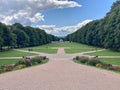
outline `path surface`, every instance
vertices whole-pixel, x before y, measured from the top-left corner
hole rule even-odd
[[[119,74],[112,72],[95,68],[93,67],[83,65],[75,63],[71,60],[68,59],[70,59],[74,56],[73,55],[71,56],[65,53],[63,48],[59,48],[57,54],[52,54],[51,56],[48,54],[47,54],[50,59],[49,63],[42,65],[40,65],[15,71],[6,73],[0,75],[0,90],[120,90],[120,74]]]

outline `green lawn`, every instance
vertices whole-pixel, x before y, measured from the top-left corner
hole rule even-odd
[[[14,64],[21,59],[0,59],[0,65],[3,65]]]
[[[54,54],[52,53],[57,53],[57,49],[33,49],[33,51],[41,52],[45,53]]]
[[[70,54],[75,53],[79,53],[89,51],[96,50],[93,48],[82,48],[84,49],[80,48],[82,49],[78,48],[79,49],[75,48],[70,48],[72,49],[65,49],[65,52]]]
[[[93,46],[89,46],[84,44],[76,43],[67,43],[66,46],[67,44],[69,48],[65,49],[65,52],[68,53],[76,53],[90,51],[98,49],[97,50],[101,49],[102,48],[98,48]],[[69,44],[70,44],[70,45],[69,46]]]
[[[33,49],[31,50],[33,51],[40,52],[52,54],[55,53],[57,53],[57,49],[44,48],[41,48],[40,46],[38,47],[28,47]],[[24,50],[28,50],[28,48],[24,48]]]
[[[12,50],[8,51],[0,52],[0,57],[16,57],[23,56],[27,56],[36,55],[34,54],[24,52],[14,51],[15,50]]]
[[[109,50],[105,50],[103,51],[91,53],[89,53],[89,55],[93,55],[102,56],[120,56],[120,52],[117,52]]]
[[[59,43],[52,43],[44,45],[34,47],[22,48],[25,50],[29,50],[27,49],[32,48],[34,52],[35,51],[47,53],[57,53],[57,49],[60,47],[64,47],[65,48],[65,52],[68,53],[72,53],[83,52],[87,51],[96,50],[96,48],[96,47],[90,46],[83,44],[75,43],[71,42],[73,43],[66,42],[63,42]],[[99,48],[97,48],[97,49],[101,49]]]
[[[40,52],[52,54],[53,53],[57,53],[57,48],[52,48],[53,43],[52,45],[52,43],[48,44],[39,46],[31,47],[23,48],[21,49],[27,50],[31,48],[32,48],[32,51]]]
[[[120,65],[120,58],[100,58],[100,62],[101,61],[115,65]]]

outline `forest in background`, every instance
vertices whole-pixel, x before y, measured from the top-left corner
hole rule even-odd
[[[45,31],[38,28],[34,28],[29,26],[25,26],[25,27],[22,25],[18,23],[16,23],[12,25],[8,25],[8,26],[2,23],[0,23],[0,50],[3,50],[3,47],[14,48],[28,47],[31,46],[37,46],[49,43],[52,41],[56,41],[60,39],[59,38],[53,35],[49,34],[48,35]]]

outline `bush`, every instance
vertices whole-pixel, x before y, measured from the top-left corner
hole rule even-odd
[[[98,63],[100,64],[96,64],[96,67],[102,67],[102,64]]]
[[[14,65],[7,65],[5,66],[6,70],[7,71],[12,71],[14,67]]]
[[[14,66],[14,70],[16,70],[21,69],[27,67],[23,64],[21,64],[19,65],[15,67]]]
[[[41,58],[38,56],[31,59],[32,64],[36,63],[34,62],[41,63],[42,62],[42,58]]]
[[[79,62],[79,63],[83,63],[84,64],[93,66],[102,68],[110,70],[119,71],[120,71],[120,66],[114,66],[111,64],[100,61],[98,58],[90,58],[83,56],[82,57],[76,56],[75,60]]]
[[[80,57],[78,56],[76,56],[76,60],[79,60]]]
[[[0,73],[2,73],[6,72],[6,68],[2,68],[1,70],[0,68]]]
[[[83,57],[79,57],[78,61],[82,63],[87,63],[89,59],[89,58],[82,56]]]
[[[43,60],[46,60],[47,59],[46,56],[40,56],[39,58]]]
[[[2,69],[6,67],[2,65],[1,67],[0,65],[0,69]]]
[[[37,62],[32,62],[32,65],[37,65],[39,63]]]
[[[24,65],[27,67],[32,65],[32,63],[30,61],[26,60],[22,60],[18,61],[15,65],[16,66],[23,64]]]
[[[102,62],[100,61],[96,58],[91,58],[88,62],[89,65],[96,66],[96,64],[100,64]]]
[[[0,66],[0,73],[6,72],[9,71],[21,69],[29,66],[40,64],[46,63],[47,61],[47,60],[46,56],[39,56],[35,57],[31,59],[27,59],[23,58],[25,59],[19,61],[14,65],[8,65]]]

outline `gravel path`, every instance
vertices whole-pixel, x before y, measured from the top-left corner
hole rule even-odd
[[[42,65],[40,65],[15,71],[6,73],[0,75],[0,90],[120,90],[120,74],[119,74],[112,72],[95,68],[93,67],[83,65],[75,63],[71,60],[68,59],[70,59],[74,56],[72,54],[71,56],[67,54],[66,55],[63,48],[59,48],[57,54],[53,54],[50,56],[47,54],[50,58],[50,59],[49,63]]]

